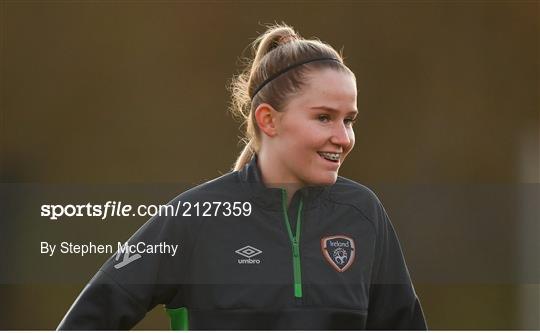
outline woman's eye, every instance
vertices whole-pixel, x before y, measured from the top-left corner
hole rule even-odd
[[[345,124],[350,125],[354,124],[356,120],[356,118],[348,118],[344,120]]]
[[[330,119],[331,118],[327,115],[319,115],[318,118],[318,120],[324,122],[328,122]]]

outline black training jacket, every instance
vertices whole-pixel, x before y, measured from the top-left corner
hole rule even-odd
[[[131,329],[157,304],[164,304],[173,329],[210,330],[236,330],[253,329],[276,330],[335,330],[339,329],[402,330],[427,329],[420,304],[411,282],[397,237],[383,206],[374,193],[364,186],[342,177],[332,186],[306,187],[296,192],[287,209],[285,189],[267,188],[262,184],[256,156],[240,171],[230,173],[186,191],[171,201],[170,205],[184,209],[176,216],[155,216],[142,226],[127,243],[144,245],[175,244],[179,246],[176,255],[165,253],[122,252],[111,257],[85,287],[57,328],[65,330]]]

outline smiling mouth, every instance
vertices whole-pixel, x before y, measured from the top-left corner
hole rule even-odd
[[[320,152],[317,153],[322,157],[327,160],[335,163],[339,162],[341,154],[339,153]]]

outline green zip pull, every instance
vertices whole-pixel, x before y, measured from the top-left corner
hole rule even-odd
[[[301,274],[300,255],[300,251],[298,241],[297,243],[296,238],[293,243],[293,258],[294,280],[294,289],[295,297],[297,298],[301,298],[302,296],[302,289]]]
[[[171,330],[189,330],[188,310],[185,306],[180,308],[176,308],[172,309],[170,308],[166,308],[166,311],[170,318],[170,326]]]
[[[296,230],[296,234],[293,236],[288,216],[286,201],[287,201],[287,197],[286,190],[282,188],[282,204],[285,222],[290,241],[292,246],[293,262],[294,290],[294,294],[296,298],[302,298],[301,266],[300,259],[300,245],[299,247],[301,224],[301,214],[303,206],[303,202],[304,201],[300,200],[297,216]]]

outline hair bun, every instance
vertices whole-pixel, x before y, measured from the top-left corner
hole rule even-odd
[[[297,40],[300,38],[296,35],[288,34],[290,35],[285,35],[280,37],[278,40],[278,44],[281,45],[286,44],[292,41]]]

